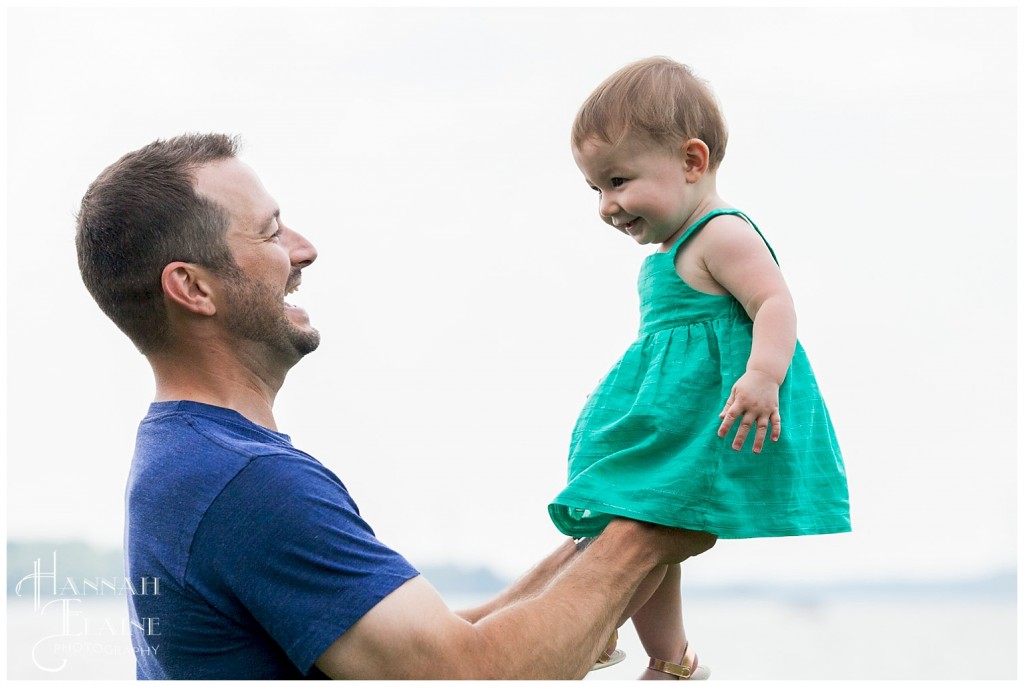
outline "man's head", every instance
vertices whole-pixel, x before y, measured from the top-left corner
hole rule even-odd
[[[222,134],[180,136],[169,140],[159,140],[126,155],[105,169],[91,185],[83,198],[77,219],[76,245],[82,280],[100,307],[144,354],[156,353],[167,344],[168,323],[160,276],[165,265],[173,261],[193,262],[213,270],[231,270],[235,264],[225,241],[228,219],[223,209],[195,192],[195,172],[203,164],[236,156],[239,141]]]
[[[101,308],[146,356],[162,352],[177,342],[171,341],[172,322],[218,318],[226,335],[292,348],[302,355],[316,348],[320,338],[298,307],[286,317],[283,295],[298,286],[300,268],[315,260],[316,252],[302,237],[280,223],[279,210],[254,173],[237,158],[238,140],[221,134],[183,136],[155,142],[125,156],[103,171],[85,193],[78,216],[76,243],[82,280]],[[291,320],[302,320],[299,327],[292,326]]]
[[[699,139],[707,145],[709,152],[709,171],[715,172],[724,157],[728,136],[724,119],[709,87],[694,75],[689,67],[664,57],[651,57],[627,65],[610,76],[595,89],[579,109],[573,124],[571,141],[574,152],[579,152],[586,141],[592,140],[615,145],[627,137],[658,145],[675,152],[689,139]]]

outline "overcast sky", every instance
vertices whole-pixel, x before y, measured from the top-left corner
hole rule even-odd
[[[837,427],[848,470],[855,533],[840,536],[725,542],[687,566],[693,580],[961,576],[1014,566],[1016,555],[1017,18],[1014,9],[506,8],[256,9],[224,8],[7,10],[8,537],[79,539],[110,547],[121,543],[124,487],[137,425],[154,393],[148,364],[100,312],[80,282],[73,245],[74,212],[87,185],[108,163],[156,138],[192,131],[242,134],[244,154],[282,208],[283,217],[320,249],[295,298],[322,333],[322,347],[292,370],[275,406],[279,427],[340,476],[381,538],[419,565],[452,560],[518,574],[560,541],[545,508],[563,484],[569,433],[586,395],[637,333],[636,273],[647,251],[605,226],[568,150],[568,131],[576,108],[597,83],[626,62],[658,53],[688,63],[713,85],[730,127],[729,148],[718,178],[721,196],[753,217],[774,246],[797,303],[800,330]]]

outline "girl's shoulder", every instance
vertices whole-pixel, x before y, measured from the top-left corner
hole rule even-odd
[[[753,280],[761,279],[765,271],[778,272],[774,253],[757,228],[745,215],[730,213],[717,215],[707,220],[700,230],[688,237],[685,245],[678,247],[674,262],[679,277],[697,291],[713,295],[735,294],[737,284],[749,278]]]
[[[756,256],[768,256],[776,262],[775,254],[759,229],[746,215],[736,211],[717,214],[706,221],[700,229],[688,237],[687,247],[677,246],[679,253],[689,253],[693,257],[699,257],[702,262],[708,259],[724,259],[731,260]]]
[[[754,223],[741,210],[728,206],[722,206],[708,211],[680,233],[679,237],[673,242],[662,246],[661,252],[677,252],[703,235],[709,233],[709,229],[715,232],[730,230],[735,231],[750,230],[756,230]]]

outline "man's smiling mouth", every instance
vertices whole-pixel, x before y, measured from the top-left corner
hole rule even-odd
[[[298,291],[301,281],[297,280],[291,287],[286,288],[286,292],[285,295],[286,297],[291,295]],[[284,305],[290,308],[295,306],[291,304],[284,300]]]

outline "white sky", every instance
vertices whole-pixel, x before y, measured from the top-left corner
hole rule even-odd
[[[154,139],[192,130],[242,134],[245,154],[291,223],[320,249],[297,297],[323,335],[322,347],[293,370],[275,408],[281,430],[341,476],[381,538],[419,565],[450,560],[520,573],[559,541],[545,507],[563,483],[569,432],[586,394],[636,334],[636,272],[646,251],[599,222],[595,198],[572,163],[567,141],[574,110],[597,83],[627,61],[660,53],[691,64],[722,100],[732,139],[718,180],[722,196],[754,217],[775,248],[797,303],[801,332],[837,426],[849,473],[855,533],[842,536],[727,542],[688,565],[690,579],[731,580],[959,576],[1016,564],[1017,15],[1014,9],[536,8],[257,9],[224,8],[7,10],[8,536],[84,539],[103,546],[120,544],[124,486],[137,424],[153,394],[149,366],[92,302],[77,276],[72,219],[85,188],[106,164]]]

